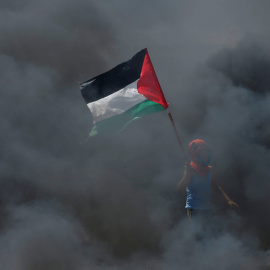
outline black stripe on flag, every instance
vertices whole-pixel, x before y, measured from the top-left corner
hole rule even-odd
[[[144,59],[146,53],[146,49],[143,49],[135,55],[129,60],[104,73],[93,78],[85,82],[80,84],[81,88],[81,92],[87,104],[95,101],[105,97],[112,94],[117,91],[122,89],[126,86],[139,79]]]

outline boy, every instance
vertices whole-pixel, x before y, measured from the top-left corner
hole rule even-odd
[[[210,150],[208,144],[204,141],[200,139],[196,139],[189,143],[188,150],[192,160],[190,164],[186,164],[184,175],[177,188],[179,192],[186,190],[187,195],[186,204],[187,214],[190,219],[195,215],[200,214],[204,214],[210,211],[205,210],[211,210],[210,200],[212,191],[216,191],[220,193],[231,207],[238,208],[238,205],[232,201],[219,185],[218,185],[213,177],[213,171],[211,166],[209,166],[211,159],[211,155]]]

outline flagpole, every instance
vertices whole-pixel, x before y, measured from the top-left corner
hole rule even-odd
[[[176,128],[172,115],[169,111],[168,114],[168,115],[170,119],[172,125],[176,135],[179,145],[182,151],[186,162],[188,162],[188,158],[187,156],[181,140]]]

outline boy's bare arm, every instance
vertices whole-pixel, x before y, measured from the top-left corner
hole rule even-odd
[[[239,206],[229,198],[229,197],[221,187],[222,186],[218,185],[214,177],[213,176],[212,183],[212,188],[217,191],[218,191],[218,193],[222,195],[223,198],[227,201],[228,205],[232,206],[230,207],[238,208]]]
[[[186,188],[189,183],[191,178],[194,174],[194,172],[192,168],[189,164],[186,164],[186,169],[185,167],[184,175],[182,179],[179,183],[177,189],[178,192],[182,192],[185,191]]]

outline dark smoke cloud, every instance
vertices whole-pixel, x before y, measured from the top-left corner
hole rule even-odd
[[[81,246],[78,238],[76,234],[76,230],[79,230],[79,226],[59,211],[53,211],[51,207],[55,208],[55,205],[44,206],[40,204],[39,205],[27,207],[18,207],[12,214],[11,220],[13,225],[7,231],[5,236],[1,240],[2,244],[5,248],[2,250],[1,269],[78,269],[79,266],[83,264],[84,259],[80,253]]]
[[[71,1],[47,1],[44,3],[32,1],[27,1],[19,10],[11,8],[2,8],[1,17],[1,52],[16,58],[17,61],[22,61],[28,63],[33,63],[38,66],[47,67],[61,75],[61,83],[70,83],[83,79],[82,67],[91,72],[99,70],[103,66],[106,59],[106,55],[110,54],[113,41],[108,23],[99,19],[99,12],[93,3],[86,1],[82,1],[78,4]]]
[[[209,63],[209,68],[200,68],[197,73],[195,82],[190,83],[187,94],[188,105],[196,109],[189,112],[189,120],[186,126],[192,136],[202,136],[211,142],[213,148],[218,177],[224,185],[241,205],[246,220],[245,227],[252,230],[259,237],[263,248],[268,249],[269,247],[267,228],[269,227],[269,220],[265,213],[269,211],[268,207],[269,203],[267,192],[269,188],[269,133],[267,134],[269,127],[269,82],[266,75],[269,64],[269,53],[263,44],[258,44],[255,40],[243,39],[234,49],[227,49],[212,57]]]
[[[1,164],[0,196],[1,202],[0,269],[180,269],[262,269],[268,262],[270,242],[269,225],[269,144],[269,72],[270,64],[267,1],[195,1],[191,4],[185,1],[155,2],[135,1],[75,1],[5,1],[0,2],[0,77],[2,85],[1,98]],[[203,248],[194,249],[190,242],[201,224],[192,229],[185,218],[184,205],[185,196],[176,194],[176,187],[184,168],[184,161],[166,113],[151,115],[131,125],[119,135],[108,138],[99,137],[88,140],[87,135],[91,127],[91,116],[80,94],[78,84],[126,60],[144,47],[148,47],[155,68],[167,98],[184,144],[194,138],[200,137],[207,140],[213,149],[213,165],[218,179],[228,193],[241,207],[240,215],[225,211],[215,224],[216,228],[223,226],[218,235]]]

